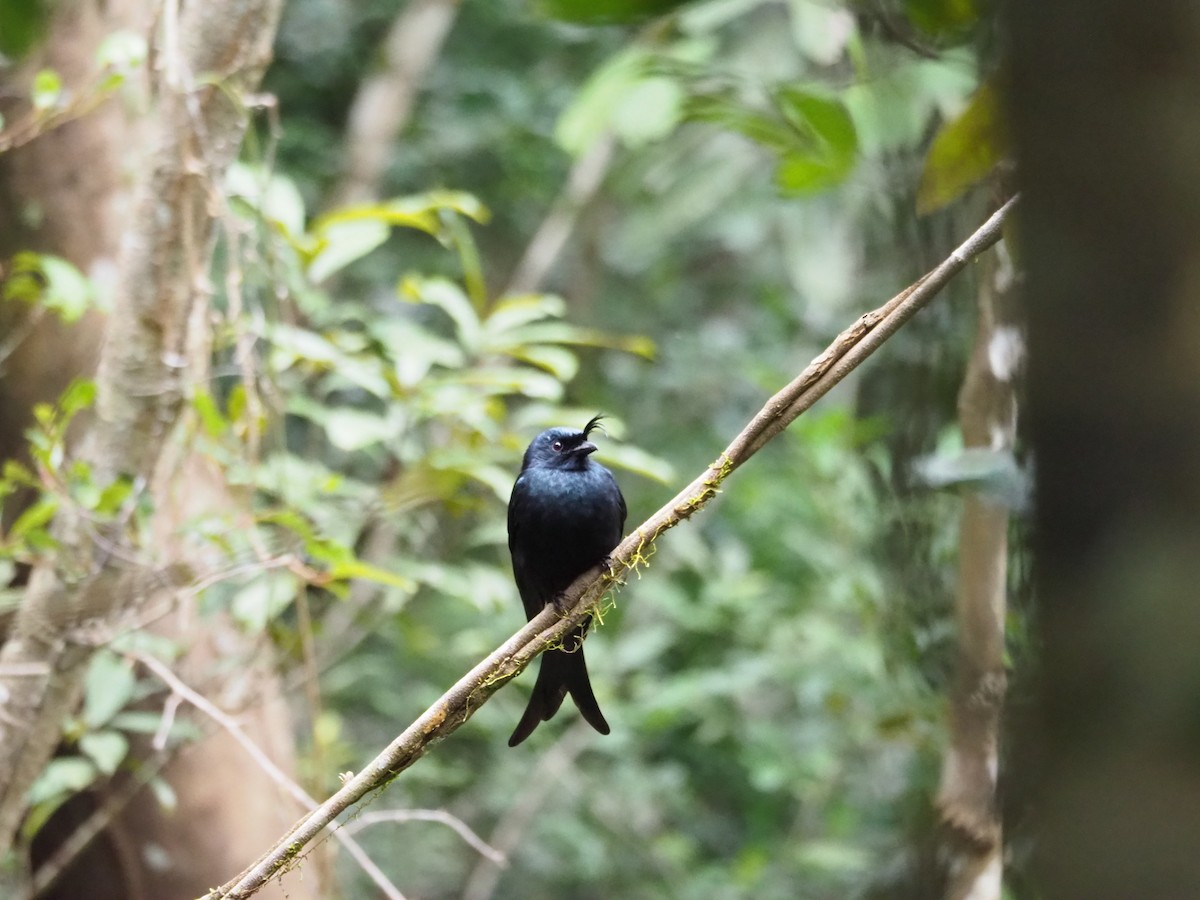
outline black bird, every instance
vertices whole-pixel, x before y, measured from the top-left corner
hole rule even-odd
[[[508,509],[508,536],[515,578],[528,620],[533,618],[562,593],[580,574],[605,561],[622,536],[627,511],[623,496],[610,470],[589,458],[598,447],[587,439],[602,417],[595,416],[582,431],[560,427],[548,429],[536,437],[525,451],[521,472],[514,485]],[[540,722],[553,718],[568,693],[588,724],[604,735],[611,731],[593,695],[581,646],[591,620],[590,616],[563,639],[563,649],[545,650],[530,702],[507,744],[514,747],[527,738]]]

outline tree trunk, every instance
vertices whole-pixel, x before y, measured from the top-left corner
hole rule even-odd
[[[149,790],[136,794],[91,845],[70,864],[43,897],[166,900],[194,897],[244,865],[246,850],[267,843],[299,812],[229,736],[219,731],[182,751],[162,772],[179,801],[172,814],[163,810]],[[149,104],[145,96],[141,105],[110,101],[80,119],[40,135],[31,144],[0,154],[0,267],[18,251],[33,250],[63,256],[111,291],[121,277],[116,316],[129,316],[129,304],[151,285],[129,257],[117,261],[124,233],[148,241],[147,215],[131,215],[133,174],[145,168],[138,150],[156,139],[160,153],[154,172],[169,168],[172,131],[185,135],[190,129],[162,119],[173,107],[169,96],[143,120],[135,120],[129,110]],[[22,306],[0,305],[0,330],[10,350],[0,368],[0,459],[24,456],[23,435],[34,403],[53,401],[71,379],[94,373],[106,323],[97,312],[72,325]],[[222,697],[234,686],[255,709],[246,729],[284,771],[294,767],[291,726],[269,653],[238,631],[183,610],[163,623],[173,639],[190,643],[178,666],[192,685]],[[99,2],[61,4],[43,47],[5,80],[9,98],[26,96],[30,75],[44,66],[55,69],[69,89],[85,91],[98,44],[111,32],[125,28],[148,36],[153,5],[132,0]],[[36,593],[18,614],[18,625],[3,649],[7,660],[23,646],[60,670],[46,695],[26,697],[26,722],[0,776],[9,791],[5,831],[21,816],[23,789],[57,742],[61,716],[45,698],[55,696],[69,708],[78,691],[79,659],[67,667],[40,638]],[[196,513],[196,504],[230,503],[218,473],[204,470],[200,460],[183,460],[187,477],[166,478],[156,498],[158,543],[165,558],[185,558],[189,551],[169,540],[175,524]],[[175,297],[190,308],[196,268],[208,259],[210,213],[202,198],[186,224],[193,267],[171,273],[148,296],[151,307],[162,297]],[[72,800],[39,832],[35,863],[51,858],[84,819],[122,788],[115,782]],[[258,60],[244,60],[250,73],[264,64],[278,4],[270,3],[261,19],[263,31],[241,34],[242,47],[258,46]],[[235,152],[241,125],[226,118],[228,111],[207,122],[209,139],[226,141],[217,151],[226,160]],[[289,879],[289,898],[319,897],[311,865],[303,878]],[[150,472],[154,462],[112,449],[98,456]],[[240,74],[203,60],[204,47],[193,47],[191,61],[203,72],[222,72],[235,81]],[[232,658],[242,658],[236,686],[212,676]],[[155,318],[174,333],[187,316],[156,309]],[[171,200],[143,187],[143,202],[165,210]],[[12,100],[3,109],[7,121],[16,121],[22,112]],[[143,450],[161,447],[162,441],[140,441]],[[196,27],[198,8],[182,24]],[[118,331],[129,336],[129,320],[118,323]],[[112,596],[113,606],[138,598]],[[275,886],[263,896],[283,896],[282,888]],[[208,157],[217,176],[224,163]]]
[[[996,792],[999,765],[999,733],[1006,680],[1004,660],[1008,549],[1008,510],[1002,501],[974,489],[965,495],[959,537],[959,579],[956,601],[959,652],[950,712],[950,744],[945,755],[937,802],[944,838],[947,900],[1000,900],[1003,844]],[[1002,246],[982,262],[976,338],[959,399],[959,416],[966,450],[1012,453],[1015,436],[1016,404],[1014,385],[1024,340],[1015,325],[1010,292],[1012,268]]]
[[[1115,900],[1200,897],[1200,679],[1200,213],[1200,9],[1193,3],[1016,0],[1008,8],[1012,63],[1009,103],[1025,197],[1019,229],[1029,320],[1031,421],[1037,472],[1035,538],[1042,671],[1037,712],[1020,733],[1027,807],[1038,816],[1039,897]]]

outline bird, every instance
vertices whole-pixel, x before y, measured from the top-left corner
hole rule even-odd
[[[508,506],[508,542],[516,582],[527,619],[533,619],[547,604],[554,603],[578,576],[600,564],[605,564],[622,537],[627,511],[626,502],[610,470],[590,458],[598,447],[588,439],[604,416],[596,415],[580,430],[557,426],[539,433],[526,449]],[[589,615],[563,639],[563,648],[544,651],[530,701],[507,744],[513,748],[526,739],[540,723],[554,717],[568,693],[587,722],[602,735],[611,732],[593,693],[581,645],[592,620]]]

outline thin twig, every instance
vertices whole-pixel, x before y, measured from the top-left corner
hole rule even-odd
[[[595,733],[582,719],[576,719],[549,748],[529,771],[520,787],[515,793],[515,801],[495,824],[489,837],[489,842],[505,859],[515,850],[548,800],[562,790],[562,780],[580,754],[592,743]],[[481,858],[476,863],[466,881],[460,900],[487,900],[491,897],[502,873],[498,867]]]
[[[973,259],[1000,239],[1004,222],[1016,204],[1015,196],[935,269],[876,311],[864,315],[846,330],[795,379],[769,401],[734,440],[702,474],[628,536],[612,551],[609,568],[599,566],[578,578],[555,604],[551,604],[448,690],[364,768],[316,810],[303,818],[242,874],[205,895],[204,900],[249,897],[278,874],[296,863],[302,849],[349,807],[383,787],[422,756],[433,743],[442,740],[468,720],[481,705],[544,650],[561,642],[563,636],[592,612],[627,573],[645,565],[656,541],[664,532],[695,514],[717,494],[720,485],[729,475],[848,374],[934,296]]]
[[[455,831],[464,841],[481,855],[498,866],[507,866],[507,860],[505,854],[489,845],[461,819],[444,810],[436,809],[401,809],[373,811],[364,813],[342,827],[342,833],[353,834],[369,826],[384,822],[432,821],[445,825]]]
[[[143,665],[168,686],[174,694],[182,698],[211,719],[231,736],[242,747],[269,778],[305,808],[312,810],[317,808],[317,803],[305,790],[278,767],[233,718],[184,682],[167,666],[155,657],[139,652],[128,652],[126,657]],[[366,854],[359,844],[348,834],[331,826],[329,830],[374,882],[389,900],[405,900],[403,895]]]
[[[32,900],[47,891],[63,874],[71,864],[122,811],[137,794],[159,774],[172,755],[162,750],[157,750],[154,755],[140,763],[137,772],[113,790],[95,810],[73,831],[68,839],[56,849],[52,856],[40,865],[34,874],[22,900]]]

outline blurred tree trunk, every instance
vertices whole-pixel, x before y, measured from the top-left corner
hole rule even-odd
[[[1009,103],[1025,196],[1019,231],[1029,320],[1031,422],[1037,469],[1035,539],[1042,667],[1037,715],[1020,732],[1027,804],[1038,817],[1038,897],[1100,900],[1200,897],[1200,435],[1200,8],[1195,3],[1015,0],[1007,9],[1012,63]]]
[[[1003,502],[976,489],[965,494],[959,537],[959,577],[956,604],[959,649],[950,712],[950,744],[945,755],[937,801],[945,850],[947,900],[1000,900],[1003,844],[996,792],[999,763],[999,733],[1005,688],[1004,637],[1008,552],[1008,510]],[[959,414],[965,450],[1012,453],[1017,411],[1014,384],[1023,343],[1014,318],[1010,293],[1012,272],[1002,245],[982,261],[976,338],[959,398]]]
[[[137,900],[168,900],[193,897],[238,871],[254,848],[269,843],[298,812],[227,734],[217,733],[181,751],[163,773],[179,801],[172,814],[163,810],[149,791],[141,791],[43,897]],[[0,265],[24,249],[61,255],[111,290],[117,282],[122,235],[140,223],[132,214],[131,186],[143,165],[143,139],[164,127],[152,118],[162,110],[143,95],[139,104],[111,100],[86,116],[40,136],[25,146],[0,155]],[[107,323],[97,312],[72,325],[14,304],[0,305],[0,332],[11,352],[0,363],[0,459],[24,456],[22,434],[34,403],[52,401],[72,378],[94,374]],[[162,627],[174,639],[187,642],[187,652],[178,665],[186,680],[227,704],[234,693],[257,711],[247,730],[284,770],[293,767],[291,723],[267,655],[243,634],[221,623],[198,620],[193,610],[178,610]],[[148,37],[155,5],[137,0],[61,4],[44,43],[22,67],[5,73],[6,119],[13,122],[22,112],[13,98],[27,96],[31,74],[44,66],[57,70],[68,89],[86,89],[99,42],[115,30],[128,29]],[[197,506],[230,503],[219,475],[197,459],[180,463],[189,475],[166,481],[167,492],[156,497],[158,540],[167,556],[180,558],[188,552],[171,537],[176,525],[197,513]],[[113,786],[102,786],[68,803],[38,834],[36,860],[49,858],[83,820],[104,803]],[[288,897],[318,897],[310,868],[307,879],[288,884]],[[35,712],[43,719],[50,715],[48,745],[40,754],[51,750],[61,721],[52,707],[43,706]],[[214,679],[216,669],[241,656],[237,680]],[[139,120],[133,109],[150,109],[150,116]],[[79,677],[74,666],[63,679]],[[275,886],[263,896],[284,894]],[[78,691],[67,684],[64,697]],[[31,735],[43,729],[30,724]]]
[[[344,152],[344,170],[332,193],[331,207],[377,201],[398,138],[407,124],[424,78],[435,62],[457,16],[460,0],[410,0],[392,24],[382,44],[380,65],[359,87],[348,115]]]

